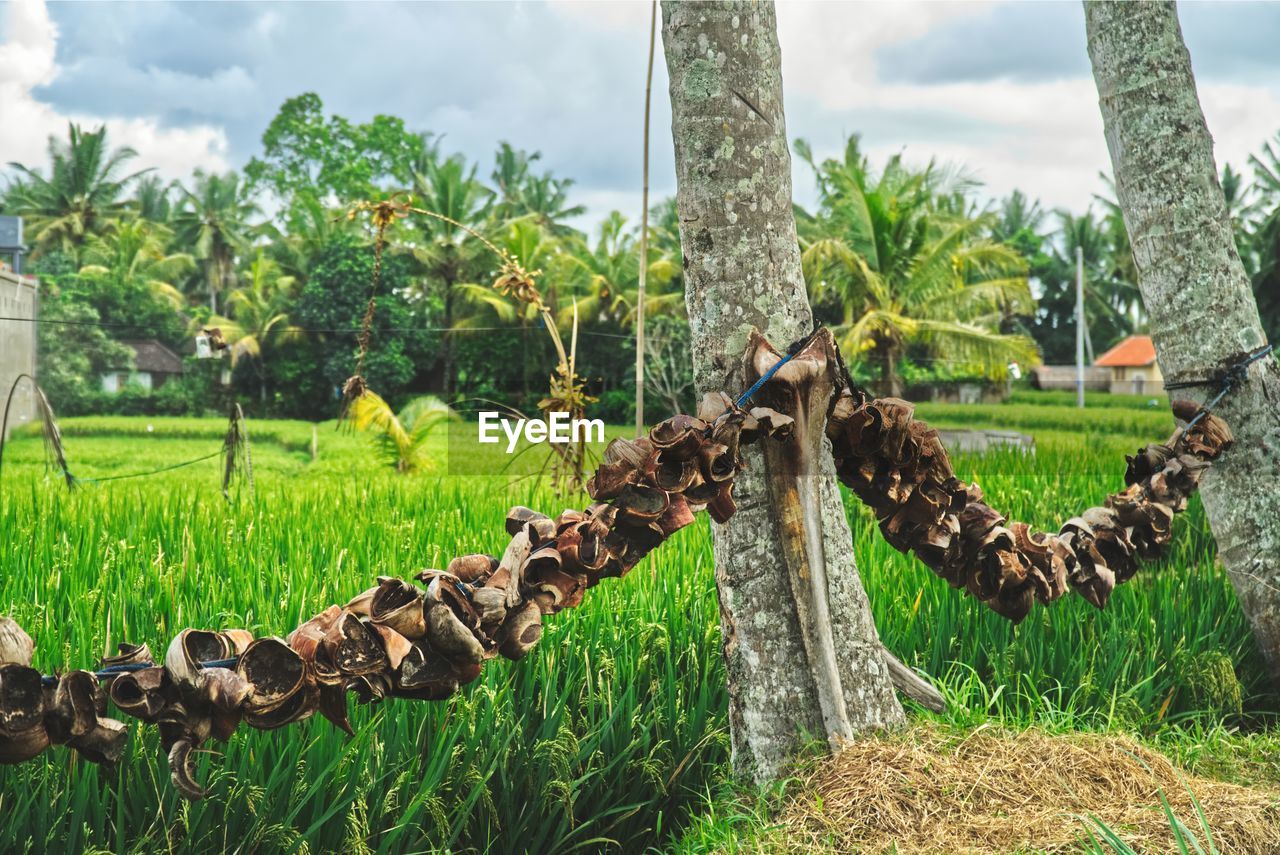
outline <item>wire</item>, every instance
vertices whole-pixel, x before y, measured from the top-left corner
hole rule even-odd
[[[1205,417],[1228,393],[1245,380],[1248,367],[1274,351],[1274,344],[1268,344],[1248,353],[1226,368],[1220,370],[1211,378],[1171,382],[1164,385],[1166,390],[1219,384],[1219,390],[1213,398],[1202,406],[1196,416],[1188,422],[1185,431],[1189,431]]]
[[[75,477],[76,483],[100,483],[124,479],[149,476],[181,468],[211,459],[223,454],[223,448],[208,455],[194,459],[151,470],[94,478],[83,478]]]
[[[151,334],[170,333],[184,337],[191,333],[187,327],[151,327],[147,325],[100,322],[0,316],[0,321],[21,322],[36,324],[140,330]],[[413,326],[409,327],[375,327],[373,333],[418,332],[441,333],[476,332],[524,332],[526,328],[506,326],[458,327]],[[296,328],[296,332],[304,334],[343,334],[360,335],[361,327],[343,328]],[[632,334],[584,330],[580,330],[578,334],[629,340],[634,338]],[[668,339],[655,339],[646,335],[647,340],[668,343]]]
[[[131,673],[158,666],[153,662],[108,666],[93,672],[95,677],[102,678],[113,677],[122,674]],[[238,662],[238,657],[224,659],[203,661],[195,663],[200,668],[225,668],[234,667]],[[42,685],[53,686],[57,684],[59,677],[51,675],[41,675]]]

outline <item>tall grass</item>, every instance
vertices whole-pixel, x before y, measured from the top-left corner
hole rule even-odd
[[[708,528],[704,520],[681,533],[623,580],[597,586],[582,607],[552,618],[539,648],[521,664],[496,662],[458,698],[440,703],[393,702],[355,710],[353,740],[317,720],[276,732],[243,731],[200,763],[212,795],[202,803],[184,804],[173,793],[153,735],[137,728],[126,760],[113,772],[78,762],[58,748],[25,765],[0,769],[0,851],[223,851],[558,851],[665,847],[727,773],[726,693]],[[66,490],[41,478],[39,440],[21,439],[7,452],[0,519],[0,613],[11,613],[37,639],[37,661],[46,669],[85,666],[111,642],[146,641],[159,650],[184,626],[243,626],[261,634],[285,632],[329,603],[344,601],[378,574],[407,576],[461,552],[502,550],[501,515],[516,502],[556,512],[562,505],[545,489],[491,478],[398,477],[371,464],[362,438],[322,430],[319,458],[309,456],[310,426],[303,423],[251,423],[257,492],[227,504],[219,495],[217,460],[150,478]],[[1214,547],[1198,502],[1177,522],[1174,551],[1117,592],[1105,613],[1071,598],[1013,628],[883,543],[867,513],[850,500],[857,556],[884,641],[902,657],[941,679],[959,718],[993,716],[1019,721],[1067,718],[1083,726],[1119,724],[1159,731],[1179,722],[1208,726],[1256,707],[1262,672],[1229,585],[1214,565]],[[1068,412],[1040,435],[1036,455],[1005,452],[956,460],[961,477],[979,480],[997,507],[1048,528],[1120,486],[1121,451],[1166,431],[1124,432],[1124,420],[1149,416],[1121,411],[1114,427],[1090,441],[1054,438],[1073,424]],[[221,439],[221,422],[141,420],[67,420],[65,433],[74,471],[85,476],[141,469],[206,453]]]

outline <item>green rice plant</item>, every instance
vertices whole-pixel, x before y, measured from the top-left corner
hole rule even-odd
[[[1164,815],[1169,824],[1179,855],[1220,855],[1214,843],[1212,831],[1200,801],[1191,793],[1191,799],[1196,815],[1196,831],[1192,830],[1174,811],[1163,791],[1158,792]],[[1096,817],[1090,816],[1084,819],[1088,844],[1085,851],[1093,855],[1139,855],[1138,851],[1133,848],[1113,829]]]
[[[426,851],[638,851],[672,846],[698,814],[749,824],[752,811],[706,804],[721,793],[728,774],[727,699],[708,524],[687,527],[624,579],[594,587],[583,606],[552,619],[536,652],[517,664],[496,663],[461,695],[442,703],[393,702],[353,710],[354,739],[317,720],[275,732],[244,731],[199,762],[211,796],[186,805],[173,794],[154,736],[138,730],[119,769],[100,770],[55,749],[26,765],[0,768],[0,851]],[[0,507],[0,613],[12,614],[37,640],[37,662],[47,670],[81,666],[118,641],[148,642],[157,650],[185,626],[241,626],[260,634],[283,633],[332,602],[343,602],[379,574],[408,577],[425,567],[442,567],[453,554],[503,549],[502,516],[515,503],[557,512],[564,504],[532,480],[370,471],[366,438],[320,425],[315,459],[309,423],[250,421],[257,492],[224,502],[217,459],[148,478],[85,485],[72,492],[44,474],[40,439],[21,436],[8,448]],[[1240,770],[1229,753],[1245,743],[1226,728],[1265,725],[1264,671],[1229,583],[1215,565],[1213,541],[1198,501],[1176,521],[1173,549],[1117,591],[1105,612],[1071,597],[1013,627],[884,542],[866,510],[849,499],[855,550],[882,637],[898,655],[935,678],[953,703],[947,718],[966,726],[992,720],[1068,728],[1137,730],[1202,766]],[[1054,428],[1034,429],[1036,451],[957,457],[959,477],[980,481],[995,506],[1040,527],[1053,527],[1122,485],[1123,453],[1163,432],[1116,429],[1079,436],[1066,413]],[[65,419],[66,451],[75,474],[87,478],[152,468],[216,450],[226,424],[223,419]],[[1240,714],[1222,704],[1207,713],[1175,662],[1229,660],[1241,692]],[[1274,741],[1259,735],[1251,754]]]

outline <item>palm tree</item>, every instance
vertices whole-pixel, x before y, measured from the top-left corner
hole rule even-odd
[[[403,475],[430,469],[432,465],[426,444],[435,428],[457,417],[450,408],[437,398],[429,396],[414,399],[397,414],[386,401],[372,391],[367,391],[351,403],[350,417],[355,428],[372,434],[377,449],[381,456]]]
[[[1270,340],[1275,341],[1280,335],[1280,133],[1274,140],[1264,143],[1261,153],[1249,156],[1254,178],[1251,188],[1253,199],[1252,205],[1241,212],[1236,231],[1237,247],[1247,230],[1248,255],[1252,260],[1251,278],[1261,317]],[[1231,197],[1227,197],[1233,213],[1239,210],[1239,206],[1231,206]]]
[[[93,279],[110,279],[123,284],[141,283],[155,296],[166,301],[176,310],[186,305],[184,296],[174,283],[179,282],[194,269],[194,261],[188,253],[168,253],[167,248],[171,234],[167,228],[139,219],[114,223],[104,236],[90,235],[81,254],[85,264],[79,270],[79,275]]]
[[[575,270],[571,273],[577,282],[575,290],[579,314],[585,323],[605,322],[627,328],[634,324],[638,294],[639,243],[637,234],[628,229],[622,213],[614,211],[600,224],[599,235],[594,247],[583,238],[571,238],[567,244]],[[676,268],[669,256],[664,254],[656,241],[651,241],[648,262],[648,287],[646,291],[645,311],[647,316],[682,313],[685,305],[680,291],[664,288],[675,278]],[[559,323],[568,324],[572,306],[559,309]]]
[[[80,249],[92,235],[99,234],[126,211],[128,205],[123,199],[127,186],[149,170],[121,175],[126,163],[138,154],[130,147],[109,150],[105,125],[88,133],[72,122],[65,142],[51,136],[47,144],[51,170],[47,179],[38,171],[18,163],[8,164],[22,176],[11,186],[6,198],[6,210],[23,217],[36,254],[59,248],[75,259]]]
[[[884,392],[900,396],[903,386],[896,367],[910,346],[919,347],[932,359],[968,365],[994,377],[1004,376],[1009,359],[1032,363],[1037,359],[1034,342],[1024,336],[999,333],[1000,325],[1014,312],[1029,313],[1034,303],[1026,280],[1026,264],[1016,251],[986,237],[997,221],[993,213],[974,214],[960,198],[973,184],[966,176],[929,164],[923,169],[911,169],[896,155],[874,176],[855,136],[847,141],[843,159],[816,163],[807,144],[797,140],[796,150],[816,173],[821,203],[816,216],[798,211],[805,279],[814,297],[836,296],[844,313],[836,331],[841,348],[850,362],[868,355],[877,364]]]
[[[295,278],[298,283],[304,283],[309,276],[316,260],[324,249],[337,235],[350,232],[358,227],[352,220],[325,206],[314,194],[300,192],[294,196],[289,213],[286,233],[282,233],[269,223],[264,225],[264,230],[271,242],[271,249],[283,272]]]
[[[232,171],[221,175],[197,170],[194,175],[194,190],[178,185],[181,198],[179,207],[173,218],[178,239],[193,250],[193,254],[203,265],[211,312],[218,312],[217,295],[234,284],[235,258],[249,247],[254,229],[248,222],[260,212],[252,198],[250,187]]]
[[[247,286],[233,290],[228,296],[227,303],[231,317],[213,315],[208,323],[221,329],[228,344],[233,368],[243,358],[253,359],[259,383],[259,398],[264,405],[267,400],[266,355],[275,344],[300,337],[302,331],[290,324],[289,309],[296,296],[296,279],[283,275],[278,264],[259,251],[249,268]]]
[[[555,235],[567,235],[575,230],[563,224],[564,220],[582,215],[587,210],[581,205],[569,205],[567,192],[575,182],[571,179],[557,179],[549,172],[536,176],[531,170],[531,164],[541,159],[541,152],[528,153],[514,148],[508,143],[502,142],[495,156],[495,168],[491,176],[497,191],[498,200],[493,213],[500,220],[509,220],[532,215],[536,223]]]
[[[423,171],[415,172],[413,192],[417,206],[449,219],[419,216],[415,222],[424,241],[413,248],[412,252],[428,284],[426,291],[437,290],[441,304],[443,327],[453,328],[459,285],[475,278],[469,275],[478,253],[483,251],[464,228],[477,228],[487,219],[492,205],[493,193],[476,179],[476,168],[468,165],[462,155],[441,158],[435,145],[430,145],[425,156],[419,159]],[[442,343],[443,393],[447,400],[453,387],[454,353],[452,338],[446,335]]]
[[[1046,216],[1038,200],[1031,200],[1020,190],[1015,189],[1000,204],[992,231],[993,238],[1003,243],[1011,242],[1020,234],[1039,235],[1039,230]]]
[[[133,200],[137,214],[140,218],[158,223],[168,223],[173,213],[173,184],[153,175],[146,175],[135,183]]]

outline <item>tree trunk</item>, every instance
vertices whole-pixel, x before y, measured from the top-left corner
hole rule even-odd
[[[792,205],[790,157],[786,142],[775,12],[769,3],[723,2],[712,4],[663,3],[663,39],[670,80],[681,239],[696,382],[699,392],[743,390],[747,384],[743,358],[753,327],[781,348],[808,333],[814,324],[802,276]],[[776,777],[807,737],[825,733],[818,689],[808,661],[782,551],[780,526],[771,508],[763,454],[754,445],[745,450],[749,468],[737,477],[738,512],[729,524],[713,526],[724,651],[729,681],[731,734],[735,769],[762,781]],[[854,732],[902,723],[905,716],[894,694],[864,590],[855,567],[850,532],[828,451],[818,453],[817,494],[821,508],[821,533],[835,650],[847,721]]]
[[[881,362],[881,394],[888,397],[901,397],[903,393],[903,385],[901,377],[897,371],[898,361],[901,357],[901,351],[891,343],[881,346],[879,351]]]
[[[1232,238],[1232,229],[1212,152],[1212,141],[1199,104],[1189,57],[1172,3],[1106,3],[1085,3],[1088,43],[1120,202],[1162,371],[1169,382],[1204,379],[1266,342],[1253,294]],[[1215,408],[1235,432],[1236,444],[1209,472],[1201,489],[1220,555],[1276,682],[1280,686],[1280,379],[1272,356],[1251,365],[1246,379]],[[1217,394],[1217,385],[1174,394],[1203,401]]]

